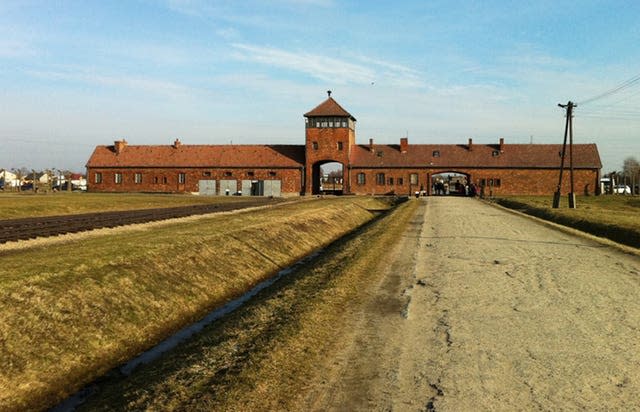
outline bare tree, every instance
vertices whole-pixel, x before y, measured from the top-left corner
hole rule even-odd
[[[623,163],[623,174],[628,182],[629,182],[631,187],[632,193],[636,194],[636,187],[640,182],[640,162],[634,157],[627,157]]]
[[[640,162],[634,157],[628,157],[624,160],[623,165],[623,174],[628,177],[637,176],[640,171]]]

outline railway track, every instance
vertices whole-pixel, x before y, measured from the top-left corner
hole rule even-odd
[[[108,228],[139,223],[144,223],[175,218],[234,210],[281,202],[273,199],[265,200],[252,199],[247,201],[216,204],[204,204],[166,208],[144,209],[55,216],[0,220],[0,244],[12,241],[32,239],[69,233],[73,233],[102,228]]]

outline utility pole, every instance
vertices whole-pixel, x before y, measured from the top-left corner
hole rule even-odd
[[[560,200],[564,165],[566,154],[567,138],[569,135],[569,151],[570,173],[570,193],[568,194],[569,208],[576,208],[575,199],[574,184],[573,161],[573,133],[572,128],[573,108],[578,106],[570,100],[566,105],[558,104],[559,107],[566,109],[566,120],[563,144],[561,155],[561,159],[559,175],[559,179],[556,191],[553,198],[553,208],[558,208]]]

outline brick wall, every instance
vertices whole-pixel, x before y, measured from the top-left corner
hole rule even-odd
[[[558,170],[546,169],[459,169],[454,172],[468,175],[471,181],[480,187],[483,178],[486,186],[486,194],[488,195],[490,180],[493,180],[492,195],[516,195],[520,194],[543,195],[549,195],[555,192],[558,180]],[[431,194],[431,177],[437,174],[447,172],[431,169],[398,169],[394,168],[376,169],[362,169],[354,168],[349,171],[349,178],[351,182],[351,193],[360,195],[371,194],[391,194],[406,195],[422,189]],[[598,169],[580,169],[574,171],[574,189],[577,196],[587,193],[591,195],[595,194],[598,186]],[[563,177],[562,193],[568,193],[570,189],[569,173],[567,169]],[[379,184],[375,176],[380,173],[384,174],[384,184]],[[358,183],[358,173],[364,173],[365,179],[365,184]],[[417,174],[418,179],[417,184],[411,184],[410,175]]]
[[[318,162],[325,161],[334,161],[342,163],[345,171],[349,161],[350,150],[355,141],[355,135],[354,131],[348,128],[324,128],[308,127],[306,130],[306,182],[308,182],[304,190],[309,195],[312,191],[313,165]],[[345,182],[345,192],[349,191],[348,184],[349,183]],[[342,150],[337,146],[340,141],[342,144]],[[314,149],[314,142],[318,146]]]
[[[198,192],[198,180],[238,180],[238,190],[240,190],[241,180],[280,180],[283,195],[290,194],[300,194],[302,185],[302,169],[287,169],[271,168],[267,169],[249,168],[244,169],[232,168],[227,169],[209,168],[138,168],[134,169],[102,168],[89,168],[87,174],[88,190],[94,192],[158,192],[169,193]],[[139,184],[135,182],[135,174],[140,172],[142,180]],[[96,173],[101,173],[102,183],[96,183]],[[184,185],[179,182],[179,173],[184,173]],[[121,177],[120,183],[116,183],[116,176],[118,172]]]
[[[97,168],[88,170],[88,190],[94,192],[160,192],[167,193],[198,192],[198,180],[238,180],[238,191],[242,180],[281,180],[283,195],[296,195],[302,192],[302,171],[298,169],[211,169],[207,168],[187,169],[160,168],[148,169],[143,168],[135,169]],[[418,190],[424,190],[431,194],[431,178],[442,171],[430,169],[399,169],[395,168],[377,169],[345,169],[345,186],[350,185],[350,190],[344,192],[361,195],[379,195],[388,194],[409,195]],[[550,195],[555,191],[558,179],[558,171],[549,169],[460,169],[455,172],[469,175],[472,182],[479,186],[483,178],[487,187],[485,192],[488,196],[490,179],[493,179],[492,195],[515,195],[519,194]],[[594,169],[579,169],[574,171],[576,195],[595,194],[598,187],[598,171]],[[569,171],[565,170],[562,193],[569,193]],[[378,184],[375,176],[379,173],[384,173],[384,184]],[[365,179],[364,185],[358,183],[358,173],[364,173]],[[185,184],[179,184],[179,173],[185,173]],[[142,183],[135,183],[135,173],[141,173]],[[102,173],[102,183],[96,183],[96,173]],[[417,184],[411,184],[411,174],[417,174]],[[116,183],[115,173],[121,173],[121,183]]]

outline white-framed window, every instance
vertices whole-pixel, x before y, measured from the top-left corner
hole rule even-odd
[[[410,184],[413,185],[417,185],[418,183],[418,175],[417,173],[414,173],[410,174]]]
[[[134,174],[134,182],[137,184],[141,184],[142,182],[142,173],[137,172],[137,173]]]
[[[102,174],[101,172],[97,172],[95,173],[94,182],[98,184],[101,183],[102,183]]]
[[[186,174],[184,173],[179,173],[178,176],[178,183],[180,184],[184,184],[186,181]]]
[[[366,182],[366,178],[365,173],[358,173],[357,176],[357,184],[360,185],[364,185]]]
[[[121,184],[122,182],[122,173],[118,173],[118,172],[114,174],[114,182],[117,184]]]

